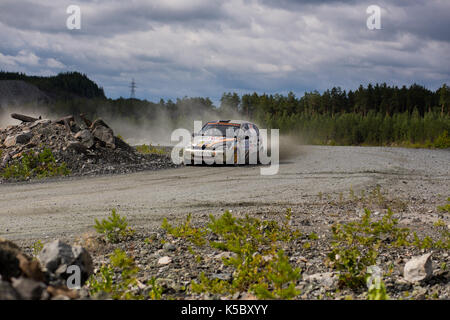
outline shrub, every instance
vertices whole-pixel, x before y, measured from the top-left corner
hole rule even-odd
[[[436,148],[443,149],[450,148],[450,138],[447,131],[444,131],[441,135],[436,138],[434,142],[434,147]]]
[[[34,152],[32,149],[23,153],[21,161],[16,161],[6,166],[1,175],[6,179],[10,179],[12,178],[22,180],[33,177],[41,178],[65,175],[71,174],[69,170],[64,162],[60,164],[57,163],[51,150],[45,147],[42,152],[38,153]]]
[[[106,240],[113,243],[117,243],[126,239],[134,234],[134,230],[130,227],[128,227],[128,223],[125,217],[121,217],[117,212],[116,214],[116,209],[112,209],[111,215],[106,219],[102,219],[101,223],[98,219],[95,219],[95,223],[94,227],[98,233],[105,235]]]
[[[389,209],[387,214],[379,221],[371,221],[371,211],[366,209],[364,215],[360,221],[352,222],[345,224],[337,224],[332,226],[332,237],[333,235],[332,249],[328,256],[328,261],[330,265],[339,272],[339,282],[340,286],[347,286],[352,288],[356,288],[363,285],[367,275],[366,271],[368,267],[375,264],[380,247],[387,244],[383,243],[384,238],[390,239],[390,245],[404,245],[408,244],[406,237],[409,235],[409,230],[396,227],[398,221],[393,218],[393,212]]]
[[[114,299],[142,299],[144,297],[133,294],[129,289],[137,285],[136,275],[139,270],[135,265],[134,259],[128,256],[125,252],[120,249],[116,249],[113,254],[110,255],[110,263],[106,265],[102,265],[98,273],[99,273],[100,277],[92,275],[88,282],[89,291],[92,296],[100,292],[104,292],[110,295]],[[116,277],[116,273],[120,273],[120,277]]]

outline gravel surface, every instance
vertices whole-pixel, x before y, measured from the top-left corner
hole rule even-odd
[[[334,285],[329,288],[319,281],[311,280],[308,276],[330,272],[323,262],[329,246],[331,224],[350,221],[361,218],[364,208],[369,208],[377,215],[385,213],[387,207],[392,208],[402,227],[407,227],[421,236],[436,234],[433,224],[440,219],[450,227],[450,214],[441,212],[436,207],[446,203],[450,188],[450,151],[370,147],[338,147],[304,146],[296,157],[283,160],[278,175],[262,177],[259,166],[241,167],[188,167],[130,174],[72,178],[56,181],[0,185],[0,237],[13,240],[28,251],[35,240],[49,241],[58,238],[73,242],[77,238],[90,239],[94,218],[106,218],[112,208],[117,208],[118,213],[127,217],[131,226],[138,230],[134,239],[117,245],[95,243],[91,248],[97,268],[106,260],[106,255],[119,245],[133,255],[141,268],[140,278],[143,282],[154,276],[163,280],[166,294],[179,298],[218,298],[210,295],[191,295],[180,289],[204,271],[208,275],[221,274],[226,277],[229,271],[214,257],[220,253],[208,248],[198,252],[204,259],[199,264],[187,248],[188,244],[165,235],[160,226],[164,216],[172,223],[181,222],[189,212],[198,225],[205,223],[209,213],[220,214],[225,210],[231,210],[234,215],[241,216],[248,213],[262,219],[280,219],[289,207],[293,211],[293,226],[305,234],[314,232],[320,236],[312,249],[303,249],[305,238],[287,250],[291,263],[303,269],[303,279],[297,284],[304,294],[299,298],[342,298],[350,294],[355,298],[365,298],[365,292],[336,291]],[[433,255],[434,274],[430,280],[414,284],[405,283],[402,277],[403,267],[407,260],[426,251],[413,248],[403,248],[393,252],[380,252],[380,263],[382,267],[394,266],[391,276],[385,280],[389,295],[394,298],[418,299],[431,298],[449,299],[450,293],[448,266],[450,262],[448,252],[436,249]],[[156,261],[169,255],[171,262],[163,267]],[[374,197],[374,190],[381,190],[382,196]],[[162,239],[174,247],[164,247]],[[246,298],[245,293],[241,293],[234,298]],[[150,238],[155,241],[143,241]]]
[[[309,146],[303,148],[297,157],[281,162],[278,175],[262,176],[258,166],[246,167],[184,167],[173,169],[140,172],[130,174],[67,178],[50,181],[0,185],[0,236],[15,240],[54,238],[73,235],[90,230],[94,219],[104,217],[115,207],[120,214],[127,216],[131,223],[153,228],[161,223],[163,217],[180,218],[191,212],[194,216],[213,212],[218,213],[230,208],[237,213],[282,213],[288,208],[299,214],[303,212],[320,213],[326,210],[328,198],[338,198],[340,193],[348,195],[351,187],[358,196],[362,190],[370,190],[379,185],[384,193],[393,197],[406,204],[404,219],[431,222],[438,218],[437,205],[442,205],[450,193],[450,150],[431,150],[369,147],[329,147]],[[318,219],[328,219],[322,213]]]

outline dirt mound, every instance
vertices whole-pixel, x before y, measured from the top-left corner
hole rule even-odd
[[[12,118],[23,121],[18,125],[11,125],[0,131],[0,141],[1,161],[0,165],[2,169],[13,163],[18,163],[23,157],[33,153],[38,154],[46,149],[50,149],[53,154],[56,163],[65,163],[72,175],[86,175],[110,173],[124,173],[149,169],[156,169],[175,166],[167,155],[161,155],[155,154],[145,155],[138,153],[136,149],[114,135],[113,131],[101,118],[91,122],[82,115],[78,123],[73,115],[56,120],[40,119],[18,114],[12,114]]]

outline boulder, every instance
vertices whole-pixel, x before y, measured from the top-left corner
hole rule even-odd
[[[26,300],[40,300],[43,293],[46,289],[46,285],[44,283],[36,281],[35,280],[23,277],[17,278],[12,278],[12,286],[21,297]]]
[[[21,271],[19,267],[20,262],[16,255],[22,254],[19,247],[13,243],[7,240],[0,238],[0,275],[2,279],[9,281],[13,277],[18,277],[21,275]]]
[[[86,129],[85,129],[76,133],[74,137],[78,140],[87,148],[91,148],[94,144],[94,138],[90,131]]]
[[[0,300],[18,300],[21,298],[19,294],[17,292],[11,285],[9,282],[4,281],[0,280]]]
[[[4,147],[8,148],[16,145],[16,141],[15,136],[8,136],[3,143]]]
[[[103,142],[106,146],[114,149],[115,147],[115,139],[113,131],[102,119],[97,119],[97,120],[93,122],[90,128],[92,133],[94,137]]]
[[[34,135],[30,132],[24,132],[19,134],[15,137],[16,143],[17,144],[25,144],[29,142],[33,136]]]
[[[429,253],[418,257],[414,257],[408,261],[405,265],[404,270],[404,279],[410,282],[415,282],[428,279],[432,276],[433,270],[432,262],[431,257],[431,253]]]
[[[71,274],[66,273],[68,266],[75,265],[79,267],[81,271],[81,285],[86,281],[93,272],[93,264],[92,259],[87,250],[80,246],[71,246],[59,240],[56,240],[45,245],[39,254],[38,258],[44,268],[49,272],[66,280]]]
[[[18,144],[25,144],[29,142],[33,136],[32,133],[28,132],[23,132],[13,136],[11,135],[7,137],[3,143],[3,145],[7,148],[14,146]]]
[[[67,146],[67,150],[73,150],[77,153],[82,153],[86,152],[87,148],[86,145],[81,142],[77,141],[70,141]]]

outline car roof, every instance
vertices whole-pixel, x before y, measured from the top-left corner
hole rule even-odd
[[[230,120],[226,119],[228,120],[220,120],[210,121],[206,123],[230,123],[239,124],[241,125],[247,123],[254,125],[257,127],[254,123],[248,121],[242,120]]]

